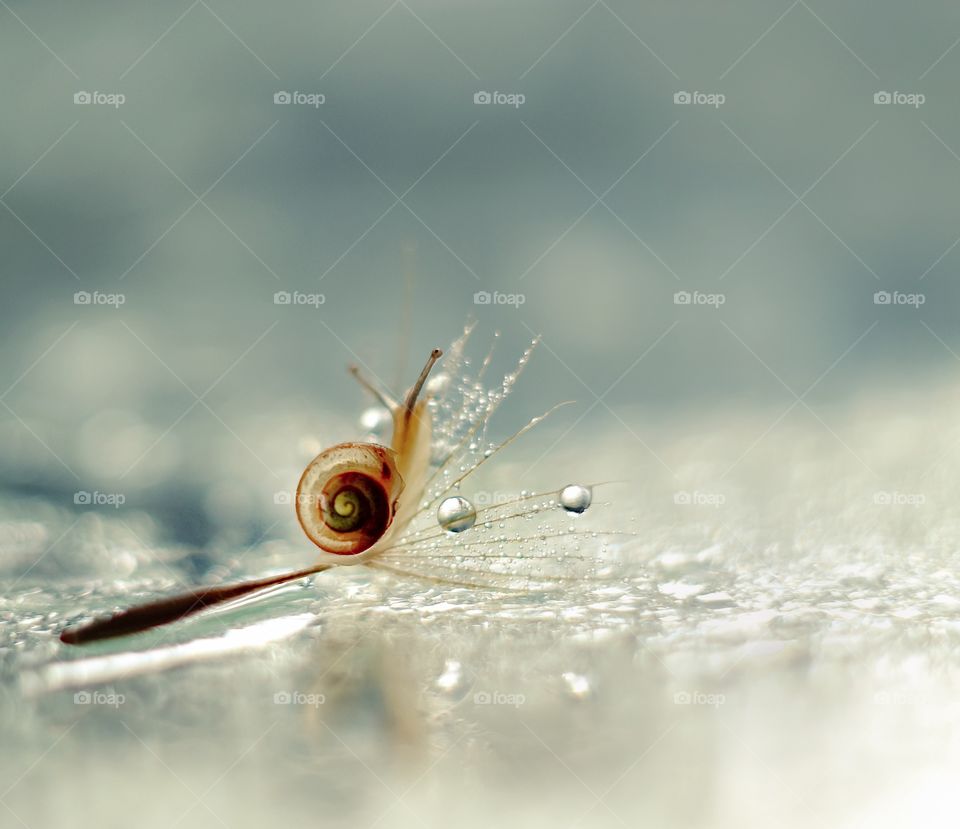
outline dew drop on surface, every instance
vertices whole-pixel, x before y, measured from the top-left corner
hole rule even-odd
[[[579,485],[572,484],[566,486],[560,491],[559,498],[559,502],[563,509],[570,513],[577,514],[581,514],[588,509],[592,501],[592,493],[590,488]]]
[[[456,660],[447,660],[444,665],[443,671],[438,677],[435,682],[437,689],[443,693],[451,696],[455,696],[462,691],[465,683],[465,678],[462,664]]]
[[[580,700],[585,699],[590,696],[592,690],[590,682],[584,675],[572,672],[565,672],[562,675],[567,691],[572,698]]]
[[[473,528],[477,518],[475,506],[468,500],[461,496],[453,496],[443,500],[439,506],[437,516],[440,526],[447,531],[458,533]]]
[[[381,434],[392,422],[392,416],[387,408],[379,406],[374,406],[363,411],[360,418],[360,424],[361,428],[368,432],[375,434]]]

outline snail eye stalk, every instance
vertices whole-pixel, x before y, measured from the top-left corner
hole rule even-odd
[[[433,349],[416,382],[409,391],[405,400],[404,407],[404,415],[408,420],[414,409],[415,404],[430,372],[443,353],[440,349]]]

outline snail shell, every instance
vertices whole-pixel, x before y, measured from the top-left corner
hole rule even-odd
[[[369,549],[385,536],[394,520],[398,498],[405,485],[396,465],[396,453],[392,450],[375,444],[345,443],[331,447],[317,456],[303,472],[297,490],[296,508],[299,522],[309,538],[321,549],[339,555],[356,555]]]

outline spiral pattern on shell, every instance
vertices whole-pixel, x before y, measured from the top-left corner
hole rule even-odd
[[[305,469],[298,486],[296,504],[298,519],[309,538],[324,551],[340,555],[355,555],[369,549],[383,537],[393,521],[398,497],[404,485],[396,466],[394,451],[374,444],[347,443],[331,447],[316,457]]]

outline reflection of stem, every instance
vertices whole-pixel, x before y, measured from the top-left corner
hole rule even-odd
[[[241,597],[259,590],[303,578],[328,569],[335,565],[321,564],[289,573],[223,586],[200,588],[181,594],[119,611],[108,618],[96,620],[63,630],[60,635],[61,641],[68,644],[81,644],[141,632],[179,620],[217,604]]]

